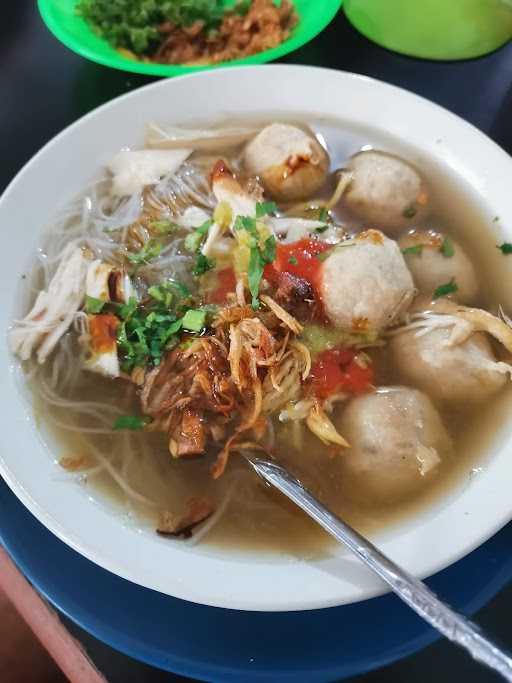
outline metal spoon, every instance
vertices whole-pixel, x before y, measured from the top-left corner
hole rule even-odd
[[[272,462],[266,461],[246,452],[244,455],[257,474],[274,486],[294,502],[335,538],[346,546],[390,586],[399,597],[427,622],[450,640],[466,649],[473,658],[501,674],[504,679],[512,682],[512,658],[483,634],[479,627],[463,616],[457,613],[444,603],[422,582],[398,566],[380,551],[367,539],[323,506],[305,487],[284,468]]]

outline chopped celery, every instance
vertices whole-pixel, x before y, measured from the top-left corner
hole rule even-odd
[[[301,340],[309,349],[313,357],[325,351],[340,347],[361,346],[371,344],[376,341],[378,335],[374,332],[357,333],[327,327],[312,323],[305,325],[301,335]]]
[[[199,332],[204,328],[206,316],[206,311],[202,310],[194,309],[190,309],[184,314],[182,321],[182,327],[188,331]]]

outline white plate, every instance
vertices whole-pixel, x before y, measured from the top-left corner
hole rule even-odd
[[[357,75],[315,68],[273,65],[266,67],[233,68],[160,81],[114,100],[79,120],[46,145],[19,173],[0,200],[0,220],[4,237],[4,256],[0,276],[0,326],[8,328],[21,276],[46,224],[50,223],[58,207],[78,193],[109,157],[123,146],[140,143],[145,122],[156,119],[185,123],[189,120],[260,114],[310,112],[313,117],[327,116],[374,128],[378,133],[396,135],[434,165],[441,164],[470,188],[474,199],[490,217],[498,214],[512,242],[512,205],[510,197],[511,160],[501,149],[473,127],[443,109],[406,91]],[[293,610],[326,607],[361,600],[384,592],[384,586],[356,561],[346,556],[305,563],[290,558],[260,555],[257,560],[239,553],[185,549],[126,523],[102,505],[92,503],[82,489],[58,478],[56,465],[43,444],[19,390],[12,360],[4,342],[0,349],[0,369],[3,379],[0,391],[1,411],[0,471],[13,491],[38,519],[66,543],[102,567],[139,584],[184,599],[209,605],[252,610]],[[484,471],[434,509],[421,513],[411,522],[377,539],[385,552],[417,576],[425,577],[453,562],[479,545],[510,519],[512,507],[510,492],[510,430],[506,429],[493,446],[491,459]]]

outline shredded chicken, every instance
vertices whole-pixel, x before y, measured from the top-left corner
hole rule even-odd
[[[321,406],[318,401],[315,401],[309,411],[306,422],[310,430],[326,445],[332,444],[346,448],[350,447],[349,443],[339,434]]]
[[[485,310],[458,305],[447,300],[441,302],[437,309],[441,312],[446,312],[455,316],[467,322],[473,328],[472,331],[480,331],[487,332],[505,347],[508,351],[512,353],[512,329],[505,321]],[[454,343],[459,343],[465,339],[459,339]],[[467,338],[470,333],[465,337]]]
[[[432,310],[417,312],[410,315],[407,323],[391,330],[387,334],[393,336],[414,329],[418,330],[417,334],[422,335],[433,329],[441,327],[454,327],[450,337],[446,342],[447,346],[455,346],[464,342],[476,331],[487,332],[504,346],[506,350],[512,353],[512,328],[507,318],[502,314],[501,318],[484,310],[460,305],[447,299],[443,299],[433,303]]]
[[[303,328],[297,320],[286,311],[270,297],[266,295],[261,295],[261,299],[284,324],[295,334],[299,334]]]
[[[232,230],[237,216],[255,216],[256,204],[261,198],[261,188],[256,186],[250,191],[242,187],[226,163],[221,159],[215,163],[211,173],[211,181],[213,193],[218,202],[217,208],[214,214],[214,220],[209,229],[207,237],[201,249],[202,254],[210,258],[218,248],[225,230]]]
[[[231,216],[230,227],[232,228],[237,216],[254,216],[257,202],[260,198],[259,194],[244,189],[223,160],[219,160],[215,165],[211,173],[212,190],[219,204],[224,201],[231,210]]]
[[[44,363],[60,339],[70,327],[75,315],[82,306],[85,294],[85,283],[89,260],[81,248],[70,243],[62,253],[59,266],[51,280],[47,291],[43,290],[39,293],[31,310],[22,320],[16,321],[9,333],[9,344],[11,351],[24,360],[28,360],[34,351],[39,363]]]

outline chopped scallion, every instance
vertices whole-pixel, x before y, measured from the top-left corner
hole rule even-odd
[[[411,204],[404,208],[402,215],[406,218],[412,218],[416,215],[417,211],[417,210],[414,204]]]
[[[112,427],[115,430],[130,430],[134,431],[141,430],[152,420],[148,417],[144,416],[124,415],[117,418]]]
[[[203,329],[205,325],[206,315],[206,311],[198,309],[189,309],[185,314],[182,319],[182,327],[188,331],[199,332]]]
[[[149,228],[155,231],[160,234],[168,234],[173,232],[179,228],[177,224],[167,220],[157,220],[159,221],[154,221],[149,224]]]
[[[324,207],[319,208],[318,216],[318,220],[323,221],[327,221],[329,218],[329,214],[328,210]],[[326,230],[327,226],[325,226]]]
[[[200,276],[210,270],[214,268],[215,262],[207,257],[201,253],[197,253],[196,263],[192,273],[196,276]]]
[[[105,306],[106,302],[100,299],[86,295],[85,300],[85,312],[89,314],[96,314],[100,313],[104,306]]]
[[[210,219],[206,221],[192,232],[187,235],[184,242],[184,246],[186,250],[192,252],[196,252],[200,249],[201,245],[205,238],[207,234],[209,229],[214,222]]]
[[[436,288],[433,294],[433,299],[437,299],[448,295],[454,293],[458,291],[458,287],[456,283],[454,277],[447,283],[445,283]]]
[[[256,210],[255,214],[257,219],[262,217],[271,213],[276,213],[277,209],[277,205],[271,201],[265,202],[258,202],[256,205]]]
[[[150,261],[160,255],[162,248],[162,244],[158,241],[154,239],[149,239],[139,252],[135,253],[129,253],[127,256],[128,260],[135,265],[141,265]]]
[[[453,257],[455,253],[455,250],[453,244],[449,238],[445,237],[440,247],[440,251],[444,257]]]
[[[422,244],[418,244],[404,248],[401,250],[403,255],[410,254],[420,255],[422,254],[423,246]]]

